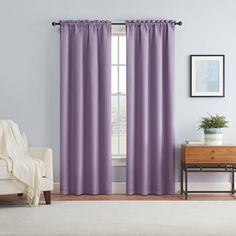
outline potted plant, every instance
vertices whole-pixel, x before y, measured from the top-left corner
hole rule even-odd
[[[214,116],[210,114],[209,115],[208,117],[202,117],[200,123],[199,129],[203,129],[204,130],[204,134],[205,144],[210,145],[222,145],[223,143],[223,132],[222,128],[227,128],[229,123],[224,116],[220,116],[217,114]]]

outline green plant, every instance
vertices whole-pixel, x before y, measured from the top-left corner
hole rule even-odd
[[[202,117],[200,123],[199,129],[203,129],[216,128],[227,128],[228,126],[229,121],[226,121],[226,117],[224,116],[220,116],[217,114],[214,116],[208,113],[209,116],[207,117]]]

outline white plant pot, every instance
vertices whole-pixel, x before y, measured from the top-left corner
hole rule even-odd
[[[222,145],[223,143],[223,133],[222,129],[218,128],[212,128],[208,129],[204,129],[204,133],[205,143],[207,145]]]

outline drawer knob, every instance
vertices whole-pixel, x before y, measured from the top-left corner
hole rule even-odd
[[[212,153],[216,152],[214,151],[216,150],[212,150]]]
[[[211,157],[211,159],[215,159],[215,157]]]

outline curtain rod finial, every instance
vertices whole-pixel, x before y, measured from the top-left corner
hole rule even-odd
[[[60,24],[56,22],[52,22],[52,26],[55,26]]]

